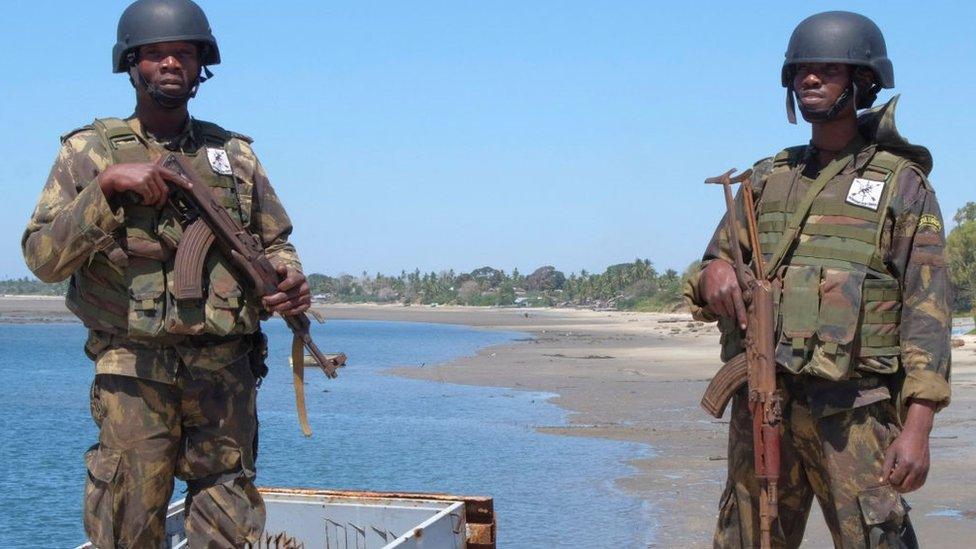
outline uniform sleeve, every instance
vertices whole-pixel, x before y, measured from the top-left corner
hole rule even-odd
[[[293,228],[292,224],[284,208],[272,187],[265,171],[260,162],[256,161],[253,179],[254,183],[254,209],[253,226],[264,247],[269,260],[277,267],[283,265],[302,271],[302,266],[296,249],[288,240]]]
[[[685,279],[683,285],[683,297],[694,319],[703,322],[713,322],[717,320],[717,316],[710,312],[705,306],[704,300],[700,296],[699,284],[703,268],[708,264],[704,261],[699,263],[696,267]]]
[[[924,399],[937,403],[937,410],[945,407],[950,401],[951,334],[950,281],[945,254],[945,240],[943,219],[934,193],[921,174],[913,169],[904,169],[899,176],[897,193],[892,205],[894,220],[894,232],[890,250],[889,263],[902,283],[903,301],[900,338],[902,364],[905,371],[905,378],[901,393],[903,402],[913,399]]]
[[[29,269],[44,282],[57,282],[68,278],[96,252],[111,246],[114,241],[110,233],[122,224],[122,214],[113,211],[95,179],[108,162],[99,153],[93,137],[87,139],[82,135],[73,137],[63,143],[38,202],[22,237],[22,251]]]

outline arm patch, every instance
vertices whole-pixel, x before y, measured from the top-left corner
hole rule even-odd
[[[926,228],[931,228],[937,233],[941,233],[943,229],[943,224],[938,216],[931,214],[924,214],[920,216],[918,224],[918,230],[921,231]]]

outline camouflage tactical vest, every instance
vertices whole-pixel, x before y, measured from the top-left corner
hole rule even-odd
[[[205,298],[198,300],[176,300],[173,293],[175,251],[182,237],[183,229],[172,207],[157,209],[123,200],[124,224],[116,233],[117,246],[93,255],[88,265],[73,275],[67,298],[68,306],[91,328],[140,340],[168,340],[181,335],[202,335],[225,336],[251,333],[258,328],[259,314],[253,299],[246,299],[243,290],[233,275],[229,262],[214,248],[207,256],[202,274]],[[235,135],[213,124],[193,120],[193,131],[199,146],[195,151],[178,153],[190,159],[201,179],[207,183],[225,208],[247,227],[250,219],[251,186],[233,175],[233,159],[228,158],[225,146]],[[123,119],[96,119],[92,126],[114,163],[140,163],[156,161],[165,151],[159,145],[145,141]],[[210,155],[222,154],[226,162],[215,162]]]
[[[794,372],[835,380],[850,377],[852,366],[881,373],[892,373],[898,370],[901,297],[899,282],[889,271],[882,256],[886,212],[895,190],[898,173],[911,162],[884,151],[877,151],[857,169],[847,168],[829,180],[812,202],[798,234],[774,274],[783,286],[778,299],[779,336],[776,353],[777,362]],[[788,226],[812,181],[801,173],[805,146],[783,150],[775,157],[757,208],[759,239],[767,263],[784,238],[790,237]]]

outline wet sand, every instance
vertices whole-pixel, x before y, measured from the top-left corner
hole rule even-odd
[[[12,296],[2,295],[0,299],[0,323],[62,322],[68,321],[76,323],[77,319],[65,306],[63,297],[45,296]]]
[[[555,393],[553,402],[571,412],[569,426],[539,426],[544,432],[620,440],[651,444],[652,456],[633,459],[634,475],[615,480],[619,488],[647,501],[659,526],[655,547],[710,547],[719,496],[725,479],[727,422],[712,419],[697,405],[702,391],[717,367],[718,335],[714,327],[693,322],[688,315],[540,309],[505,309],[413,306],[333,305],[319,308],[328,318],[449,323],[530,333],[526,340],[484,349],[476,356],[433,367],[396,369],[395,375],[440,382],[503,387]],[[911,517],[925,546],[967,547],[976,528],[976,467],[976,336],[961,336],[964,345],[953,350],[953,404],[937,416],[931,444],[933,466],[926,486],[907,497],[913,508]],[[59,299],[29,299],[0,297],[0,322],[62,321],[72,318]],[[831,547],[831,542],[817,510],[813,510],[804,547]]]

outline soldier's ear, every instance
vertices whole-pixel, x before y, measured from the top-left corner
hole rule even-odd
[[[852,76],[852,80],[858,87],[867,88],[871,87],[872,85],[877,79],[874,72],[868,67],[859,66],[854,69]]]

